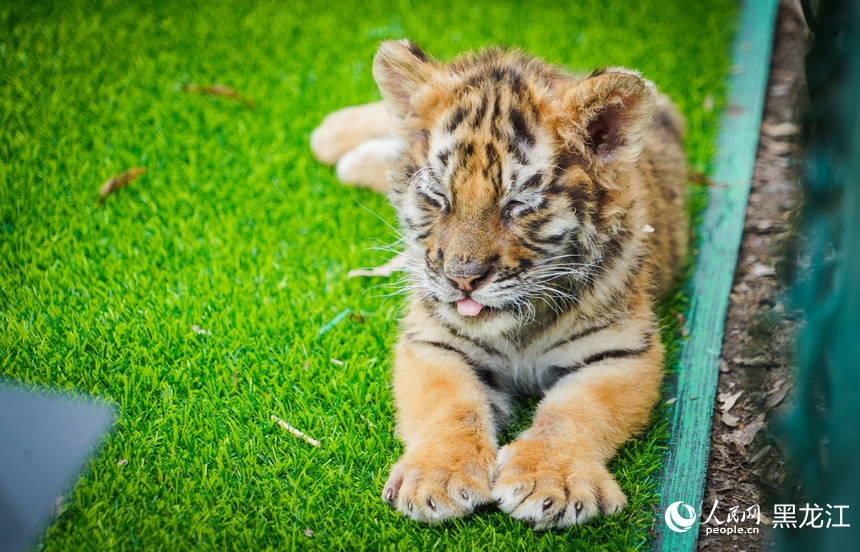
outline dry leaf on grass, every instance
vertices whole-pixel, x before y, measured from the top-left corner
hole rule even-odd
[[[679,324],[679,331],[682,337],[686,337],[690,334],[687,326],[687,320],[683,313],[674,310],[674,314]]]
[[[60,515],[64,510],[64,505],[63,503],[64,499],[64,495],[59,495],[55,497],[52,507],[51,515],[55,517]]]
[[[286,422],[275,415],[271,415],[270,418],[283,428],[295,436],[303,440],[309,444],[315,447],[319,447],[321,446],[320,442],[310,437],[303,432],[295,428]]]
[[[380,276],[385,277],[389,276],[394,272],[402,270],[406,265],[409,257],[404,253],[400,253],[381,266],[371,269],[355,269],[348,272],[347,277],[349,279],[356,277],[369,277]]]
[[[689,173],[687,178],[690,183],[701,186],[708,187],[712,186],[713,182],[707,174],[697,171]]]
[[[256,108],[256,102],[252,99],[227,86],[219,84],[207,85],[202,85],[189,83],[182,86],[182,90],[187,92],[201,94],[218,96],[233,99],[242,102],[252,109]]]
[[[136,179],[147,170],[143,167],[135,167],[124,172],[124,173],[113,175],[100,187],[99,192],[100,197],[96,204],[103,204],[106,197],[123,188]]]

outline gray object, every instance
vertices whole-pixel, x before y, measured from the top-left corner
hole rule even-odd
[[[41,531],[51,519],[58,498],[70,489],[101,438],[109,429],[114,413],[108,406],[78,399],[41,395],[18,389],[0,387],[0,552],[24,550],[33,545]]]

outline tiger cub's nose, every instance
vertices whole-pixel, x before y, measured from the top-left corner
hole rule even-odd
[[[475,290],[488,281],[491,274],[491,270],[489,266],[481,266],[474,262],[455,265],[445,270],[445,274],[452,286],[462,291],[471,292]]]

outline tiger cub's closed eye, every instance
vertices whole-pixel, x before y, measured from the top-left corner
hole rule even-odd
[[[431,204],[432,206],[441,211],[447,213],[450,209],[450,204],[446,196],[440,193],[426,189],[418,190],[418,193],[426,202]]]
[[[502,206],[502,216],[503,220],[509,221],[516,218],[539,211],[542,201],[539,199],[512,199]]]

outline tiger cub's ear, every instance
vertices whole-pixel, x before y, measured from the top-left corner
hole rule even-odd
[[[373,74],[389,112],[400,122],[407,116],[413,96],[427,82],[437,69],[440,66],[412,42],[406,39],[397,41],[386,41],[381,44],[373,60]]]
[[[601,166],[610,166],[617,170],[629,169],[636,161],[643,148],[643,137],[654,116],[656,108],[657,93],[655,85],[635,72],[620,68],[609,68],[595,71],[588,77],[571,86],[563,97],[567,119],[561,132],[570,145]]]

